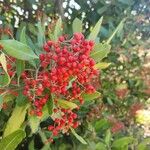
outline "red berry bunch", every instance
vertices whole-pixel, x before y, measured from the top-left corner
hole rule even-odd
[[[55,117],[57,118],[54,118],[54,125],[49,125],[48,128],[49,131],[52,131],[52,136],[57,136],[60,131],[63,133],[67,133],[70,128],[70,127],[75,128],[77,128],[79,124],[79,123],[80,122],[76,121],[77,117],[77,114],[68,109],[69,110],[65,109],[60,109],[60,108],[58,109],[54,109],[54,111],[57,115],[59,112],[60,117],[59,118]]]
[[[124,123],[119,121],[115,123],[112,125],[111,131],[114,133],[117,133],[125,128],[124,124],[122,124]]]
[[[42,110],[49,98],[49,95],[45,93],[43,93],[43,92],[46,87],[44,87],[41,80],[37,79],[33,79],[32,77],[30,78],[31,75],[27,72],[24,72],[22,75],[23,79],[24,77],[24,82],[25,84],[23,94],[28,97],[29,101],[31,101],[34,107],[34,111],[32,111],[32,114],[34,114],[38,116],[42,116]]]
[[[118,120],[112,116],[109,116],[108,121],[109,121],[111,125],[111,129],[112,133],[117,133],[124,129],[125,127],[124,123]]]
[[[76,98],[80,95],[81,91],[84,91],[90,93],[94,92],[95,90],[93,86],[89,84],[90,80],[96,75],[98,74],[98,70],[94,69],[95,61],[91,58],[90,57],[90,53],[93,48],[94,44],[93,41],[89,41],[85,40],[83,35],[80,33],[76,33],[70,41],[65,41],[65,37],[61,36],[57,42],[48,41],[44,46],[44,50],[47,52],[40,55],[41,65],[44,69],[49,67],[51,69],[40,73],[42,74],[40,75],[49,80],[45,82],[44,83],[49,86],[51,93],[58,95],[60,94],[66,96],[66,95],[71,97],[72,98]],[[71,80],[73,81],[71,91],[68,90],[68,87]],[[50,81],[50,83],[46,82]]]
[[[52,131],[52,135],[55,136],[60,132],[65,133],[70,129],[70,127],[76,128],[80,124],[76,120],[78,115],[70,109],[65,109],[56,103],[58,103],[59,99],[64,99],[68,101],[72,101],[76,102],[78,100],[82,105],[84,101],[83,102],[82,93],[91,93],[95,92],[95,88],[91,84],[92,79],[98,76],[98,70],[94,69],[95,61],[89,56],[92,50],[94,45],[94,41],[86,40],[83,35],[84,34],[79,33],[75,33],[72,38],[68,40],[66,36],[60,36],[57,42],[52,41],[48,41],[43,45],[44,52],[39,56],[40,62],[40,66],[36,73],[35,78],[32,78],[27,75],[23,74],[25,84],[24,93],[30,100],[32,102],[35,109],[35,114],[41,117],[42,113],[42,109],[48,100],[51,100],[50,95],[54,95],[55,99],[54,102],[55,106],[54,113],[59,114],[57,118],[53,118],[54,122],[54,125],[49,125],[48,130]]]

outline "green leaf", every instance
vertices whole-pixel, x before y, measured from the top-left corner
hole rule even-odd
[[[20,77],[25,68],[25,61],[21,60],[16,60],[16,67],[17,75],[20,79]]]
[[[1,64],[3,69],[5,73],[5,74],[0,76],[1,77],[0,80],[0,87],[2,87],[6,86],[10,83],[10,79],[9,75],[7,71],[7,65],[6,58],[4,53],[1,53],[0,58],[0,64]]]
[[[18,79],[20,78],[22,72],[24,71],[25,67],[25,61],[21,60],[16,60],[16,68]],[[23,28],[20,35],[20,42],[24,44],[27,44],[26,33],[25,34],[26,28],[27,27],[23,27]]]
[[[94,48],[94,49],[91,54],[91,57],[97,62],[101,61],[103,58],[107,57],[107,55],[108,55],[110,51],[111,45],[110,45],[106,43],[102,44],[103,43],[99,43],[95,45]]]
[[[57,21],[54,31],[54,40],[56,41],[58,38],[62,33],[62,21],[60,17]]]
[[[34,139],[34,137],[30,142],[28,148],[28,150],[35,150]]]
[[[26,27],[23,27],[23,28],[20,35],[20,42],[26,44],[27,44],[26,33],[25,34],[26,30]]]
[[[116,33],[120,32],[123,28],[124,23],[126,19],[125,17],[119,24],[114,31],[107,41],[106,43],[109,44],[116,34]]]
[[[0,141],[0,149],[3,150],[15,150],[19,143],[25,138],[26,134],[23,130],[17,130],[15,131],[4,138]]]
[[[18,78],[18,82],[19,80],[21,75],[25,68],[25,61],[23,60],[16,60],[16,69]],[[20,35],[20,42],[24,44],[28,45],[27,38],[28,38],[29,41],[29,37],[27,37],[25,32],[26,32],[26,27],[23,27],[23,28]],[[29,64],[31,61],[31,63],[35,61],[33,60],[29,60]]]
[[[48,107],[47,103],[43,108],[42,110],[43,114],[41,118],[40,117],[41,121],[42,121],[46,120],[49,116],[50,118]]]
[[[20,37],[22,33],[24,27],[25,29],[26,27],[26,23],[22,21],[21,23],[20,21],[19,28],[17,28],[15,39],[18,40],[20,40]]]
[[[3,98],[3,102],[7,102],[6,103],[15,99],[15,96],[12,94],[6,94],[8,95],[3,95],[2,98]]]
[[[16,106],[13,111],[6,125],[6,128],[5,128],[3,136],[5,137],[10,134],[19,129],[24,121],[25,120],[26,112],[26,111],[28,107],[28,105],[23,105],[25,106],[20,107],[16,105]]]
[[[107,150],[107,149],[105,144],[101,142],[98,142],[96,145],[96,150]]]
[[[95,40],[97,36],[100,31],[101,26],[103,19],[103,17],[101,17],[92,30],[89,36],[88,37],[89,40],[93,40],[94,41]]]
[[[53,112],[54,102],[53,104],[53,99],[49,99],[51,100],[48,100],[46,105],[47,105],[49,115],[51,115]]]
[[[37,56],[36,56],[32,50],[26,45],[18,41],[14,40],[0,40],[0,44],[4,47],[4,51],[11,56],[18,59],[25,60],[37,59],[39,57]]]
[[[96,92],[90,94],[84,93],[81,95],[85,101],[88,101],[93,100],[100,97],[101,95],[101,93],[100,93],[96,91]]]
[[[138,145],[137,150],[148,150],[148,145],[150,145],[150,138],[147,138],[145,139]]]
[[[111,141],[111,132],[109,128],[106,132],[105,139],[104,140],[107,146],[109,146]]]
[[[106,100],[107,98],[107,103],[112,106],[113,106],[113,102],[111,98],[107,97]]]
[[[94,68],[97,69],[104,69],[108,68],[111,64],[112,63],[108,63],[103,62],[95,64]]]
[[[75,18],[72,25],[73,33],[78,32],[82,32],[82,21],[80,19],[76,18]]]
[[[122,148],[134,142],[134,138],[132,137],[124,137],[119,139],[118,139],[113,142],[112,147],[117,148]]]
[[[73,135],[83,144],[87,144],[87,143],[82,137],[77,134],[73,128],[70,128]]]
[[[40,136],[43,143],[45,143],[44,146],[40,149],[43,150],[51,150],[50,145],[50,143],[46,143],[44,142],[48,140],[47,139],[45,132],[44,132],[40,130],[38,131],[40,132],[38,132]]]
[[[117,0],[122,3],[130,6],[130,5],[134,4],[134,0]]]
[[[70,102],[66,100],[58,99],[58,100],[57,104],[63,108],[66,109],[74,109],[78,107],[75,103]]]
[[[39,125],[41,121],[39,117],[35,116],[29,116],[29,118],[28,119],[31,130],[32,134],[37,132],[39,128]]]
[[[19,94],[16,99],[16,104],[19,106],[23,106],[27,104],[28,102],[27,98],[25,98],[27,97],[23,95],[21,90],[20,92],[19,90]]]
[[[38,37],[38,46],[41,48],[45,42],[45,26],[41,24],[43,23],[39,22],[38,22],[37,26],[38,30],[37,39]]]
[[[94,124],[93,126],[94,126],[96,131],[98,132],[103,129],[107,129],[110,125],[108,121],[109,120],[103,119],[99,119],[101,120],[97,120]]]
[[[34,24],[30,23],[26,24],[28,25],[28,29],[30,32],[36,36],[37,36],[37,32],[38,34],[37,29]]]
[[[10,81],[10,78],[6,73],[0,76],[0,88],[3,87],[4,87],[8,85],[9,85]]]

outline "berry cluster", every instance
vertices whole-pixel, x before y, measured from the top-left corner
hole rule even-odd
[[[60,117],[58,118],[54,118],[54,125],[49,125],[48,128],[49,131],[52,131],[52,135],[55,136],[57,136],[60,130],[63,133],[67,133],[70,128],[70,127],[77,128],[79,124],[79,123],[80,122],[76,121],[77,117],[77,114],[68,109],[69,110],[65,109],[54,109],[54,111],[57,115],[59,112]]]
[[[44,68],[50,67],[52,69],[50,70],[44,71],[43,76],[51,82],[47,84],[50,85],[50,89],[51,93],[55,93],[57,95],[61,94],[65,96],[69,94],[72,98],[77,98],[79,95],[81,91],[81,87],[83,87],[82,91],[84,90],[89,93],[94,91],[94,87],[91,85],[89,85],[89,81],[96,75],[98,74],[98,71],[94,69],[95,61],[91,58],[89,56],[94,44],[92,41],[89,41],[85,40],[83,35],[78,33],[74,34],[73,38],[69,41],[65,41],[65,37],[61,36],[58,42],[55,42],[49,41],[44,45],[44,49],[46,52],[46,54],[40,54],[41,66]],[[69,84],[70,80],[72,80],[72,88],[70,93],[67,88]]]
[[[125,127],[123,123],[124,122],[117,121],[119,122],[117,122],[113,124],[111,129],[112,133],[116,133],[124,129]]]
[[[118,120],[112,116],[110,116],[109,115],[108,120],[111,125],[111,129],[112,133],[117,133],[124,129],[125,127],[124,123]]]
[[[58,99],[64,99],[68,101],[76,101],[78,100],[81,105],[84,101],[82,97],[82,93],[91,93],[95,92],[95,88],[92,86],[91,82],[94,77],[98,76],[98,70],[94,69],[95,61],[90,57],[90,53],[92,50],[94,45],[94,41],[86,40],[83,35],[84,34],[79,33],[75,33],[72,38],[68,40],[66,36],[60,36],[57,42],[52,41],[48,41],[43,45],[44,52],[39,56],[40,62],[40,66],[36,73],[35,78],[32,78],[24,73],[23,75],[25,86],[23,94],[27,96],[33,104],[36,115],[41,116],[42,114],[42,109],[46,102],[51,99],[50,92],[55,98],[54,102],[55,106],[54,113],[59,113],[59,118],[54,118],[54,125],[49,125],[48,130],[52,131],[54,137],[60,132],[66,133],[70,127],[76,128],[80,124],[76,121],[77,115],[70,109],[64,109],[57,105]]]
[[[33,110],[29,113],[34,114],[40,117],[41,115],[42,117],[42,110],[49,98],[49,95],[45,93],[44,92],[45,88],[47,88],[43,85],[41,80],[39,77],[36,79],[32,78],[32,77],[28,72],[24,72],[22,75],[22,77],[24,80],[25,85],[24,88],[23,94],[28,97],[29,101],[31,101],[34,107],[34,110]]]

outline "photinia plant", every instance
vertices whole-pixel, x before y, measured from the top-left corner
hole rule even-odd
[[[6,104],[14,100],[12,112],[7,122],[3,131],[3,138],[0,143],[0,147],[3,148],[9,145],[9,149],[14,149],[25,136],[25,130],[27,126],[30,126],[31,131],[30,136],[36,132],[40,132],[42,137],[43,137],[41,132],[48,131],[49,133],[43,142],[47,141],[52,142],[54,138],[60,136],[61,133],[66,134],[73,133],[79,141],[86,145],[86,141],[75,132],[75,130],[80,124],[78,117],[78,112],[80,108],[86,101],[95,99],[101,96],[101,95],[92,84],[93,79],[100,77],[99,71],[108,67],[111,63],[101,62],[101,61],[109,52],[111,47],[109,43],[115,34],[120,30],[120,26],[124,23],[124,19],[119,25],[107,42],[100,43],[94,41],[98,41],[97,36],[99,32],[103,18],[101,18],[93,28],[87,39],[82,33],[82,21],[76,18],[73,23],[73,35],[69,34],[62,34],[62,24],[61,19],[58,19],[54,29],[50,32],[48,36],[45,36],[45,27],[39,22],[37,25],[38,30],[36,37],[29,37],[26,33],[26,28],[24,27],[20,33],[18,40],[12,39],[4,39],[0,40],[0,94],[0,105],[1,109],[7,109]],[[51,119],[47,127],[41,128],[40,123],[48,119]],[[10,144],[11,140],[16,141],[15,144]],[[35,40],[37,38],[37,42],[33,42],[32,38]],[[15,138],[18,134],[19,140]],[[9,138],[13,135],[14,139]]]

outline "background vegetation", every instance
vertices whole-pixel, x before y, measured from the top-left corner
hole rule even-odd
[[[35,126],[38,123],[32,124],[34,132],[30,132],[29,124],[25,130],[27,135],[22,142],[16,149],[30,149],[53,149],[68,150],[72,149],[77,150],[129,150],[146,150],[150,149],[150,128],[149,130],[150,123],[149,119],[144,123],[144,115],[142,119],[136,115],[136,110],[141,110],[150,111],[150,72],[150,55],[149,50],[150,38],[150,1],[146,0],[84,0],[80,1],[66,0],[28,0],[24,1],[18,0],[5,0],[0,2],[0,33],[1,39],[6,39],[14,37],[15,39],[19,40],[22,29],[26,26],[26,38],[29,45],[38,49],[40,49],[41,43],[41,35],[38,22],[41,21],[42,27],[45,26],[45,30],[43,31],[47,38],[50,38],[60,15],[63,21],[63,33],[67,33],[72,34],[72,25],[75,18],[82,20],[83,24],[83,33],[88,36],[94,26],[102,15],[103,17],[103,21],[96,41],[103,43],[107,42],[112,45],[111,50],[107,58],[104,59],[104,62],[111,62],[111,64],[108,68],[101,71],[100,77],[94,80],[93,84],[101,94],[101,97],[84,105],[78,113],[81,125],[77,130],[78,134],[83,137],[88,144],[86,145],[82,144],[70,134],[71,135],[62,135],[55,139],[53,144],[44,142],[49,133],[41,130],[43,128],[49,123],[49,119],[40,123],[40,127]],[[0,119],[0,134],[2,135],[7,122],[12,113],[14,106],[20,102],[16,100],[7,102],[5,110],[5,104],[1,104]],[[118,32],[113,37],[111,36],[121,21]],[[103,49],[108,48],[103,46],[99,48]]]

